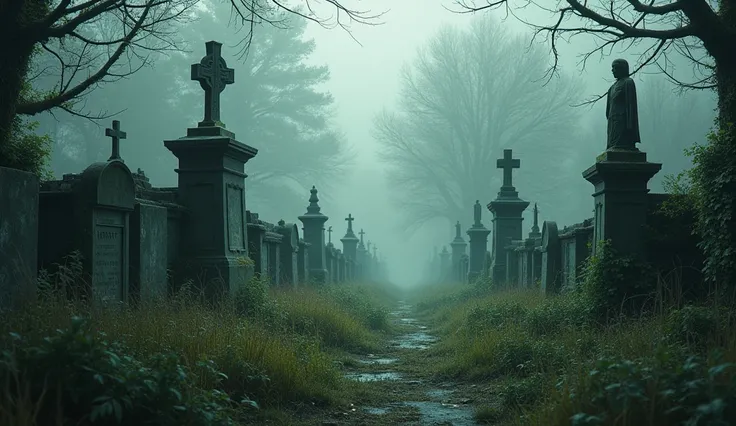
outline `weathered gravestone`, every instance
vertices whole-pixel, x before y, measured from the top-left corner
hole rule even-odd
[[[492,260],[491,271],[491,276],[494,283],[503,283],[506,279],[507,270],[506,259],[506,248],[509,241],[521,240],[522,232],[523,212],[530,203],[519,198],[518,193],[512,183],[512,170],[520,167],[520,160],[513,158],[511,149],[505,149],[503,158],[497,160],[497,168],[503,169],[503,183],[496,198],[488,204],[488,208],[493,214]]]
[[[481,276],[483,272],[483,266],[485,254],[487,250],[487,238],[491,231],[484,226],[481,221],[482,208],[478,199],[474,206],[474,224],[467,232],[469,239],[469,260],[468,281],[473,282]]]
[[[36,175],[18,170],[0,167],[0,309],[14,307],[35,296],[38,249],[39,181]]]
[[[318,192],[314,186],[310,191],[309,205],[306,213],[297,218],[303,223],[303,230],[304,240],[310,244],[308,257],[309,261],[309,275],[316,283],[325,283],[327,278],[327,272],[325,258],[325,247],[324,224],[329,218],[321,213],[319,203]]]
[[[138,200],[130,217],[130,295],[134,300],[149,301],[163,298],[167,295],[168,273],[168,212],[167,208],[150,201]]]
[[[264,238],[266,229],[259,219],[257,214],[246,210],[246,219],[248,231],[248,251],[249,257],[254,263],[254,273],[265,278],[268,270],[267,255],[264,251]]]
[[[103,163],[94,163],[83,172],[75,192],[75,213],[84,269],[90,279],[90,289],[95,300],[106,302],[127,301],[129,289],[130,253],[130,215],[135,209],[135,183],[128,167],[121,160],[113,160]]]
[[[282,235],[280,255],[280,272],[282,284],[296,286],[298,282],[298,262],[297,255],[299,248],[299,244],[298,227],[293,223],[287,223],[281,219],[278,224],[277,231]]]
[[[304,239],[300,238],[298,243],[299,247],[297,255],[298,271],[298,278],[300,283],[304,284],[308,283],[310,279],[309,270],[309,249],[310,245]]]
[[[550,221],[544,221],[542,229],[542,242],[541,281],[541,289],[544,294],[553,294],[559,292],[561,283],[560,274],[560,242],[556,222]]]
[[[453,280],[460,282],[464,281],[465,277],[460,278],[461,272],[461,259],[466,251],[467,244],[462,237],[461,232],[461,226],[458,220],[455,226],[455,236],[453,240],[450,244],[452,253],[451,256]]]
[[[280,285],[281,272],[280,268],[281,264],[281,246],[282,236],[272,224],[268,223],[264,223],[266,226],[266,232],[264,236],[264,249],[267,254],[268,260],[268,276],[271,283],[275,286]]]
[[[359,240],[353,232],[352,222],[356,219],[352,217],[352,214],[350,214],[344,219],[348,222],[348,226],[345,236],[339,240],[343,243],[343,252],[347,259],[351,260],[355,260],[357,257],[357,247]]]

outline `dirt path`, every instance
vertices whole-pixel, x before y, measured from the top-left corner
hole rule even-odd
[[[405,302],[399,302],[398,307],[390,314],[399,334],[387,343],[380,353],[352,357],[345,360],[342,365],[347,377],[365,385],[359,387],[361,398],[345,411],[333,413],[321,421],[322,425],[423,425],[464,426],[477,424],[474,420],[473,395],[481,391],[476,385],[467,385],[433,380],[429,367],[442,360],[427,350],[438,341],[430,326],[416,319],[413,307]]]

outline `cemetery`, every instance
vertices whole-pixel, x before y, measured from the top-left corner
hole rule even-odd
[[[460,129],[442,136],[426,110],[405,121],[385,113],[374,126],[406,143],[400,151],[389,151],[379,161],[401,151],[419,171],[420,180],[440,179],[438,199],[448,200],[454,187],[463,207],[435,215],[452,227],[452,234],[432,249],[418,285],[412,288],[398,283],[389,271],[408,267],[416,252],[377,249],[383,234],[370,223],[387,225],[382,205],[370,212],[341,201],[315,179],[300,183],[302,214],[272,215],[253,201],[252,168],[269,148],[228,128],[223,120],[230,105],[220,100],[255,66],[229,67],[219,41],[206,41],[204,56],[188,69],[186,85],[198,84],[204,93],[202,120],[157,142],[175,164],[176,184],[159,185],[128,144],[151,137],[130,131],[131,122],[112,118],[98,136],[108,158],[54,178],[0,157],[0,426],[189,425],[489,425],[612,426],[736,425],[736,295],[732,208],[733,176],[733,67],[713,40],[731,37],[733,30],[704,34],[704,19],[678,1],[660,5],[628,1],[641,16],[680,14],[691,22],[667,33],[619,21],[611,3],[611,19],[588,10],[587,4],[569,0],[550,32],[557,67],[556,32],[595,33],[621,40],[651,38],[665,41],[698,37],[711,58],[719,104],[715,130],[691,150],[692,167],[652,190],[665,165],[652,154],[639,126],[653,118],[643,114],[633,77],[646,63],[611,60],[612,85],[599,98],[605,105],[605,140],[593,140],[598,154],[573,153],[588,162],[574,177],[588,187],[583,215],[576,221],[545,211],[545,196],[562,205],[576,188],[566,181],[562,192],[542,195],[535,184],[552,193],[556,169],[542,170],[526,181],[534,155],[514,145],[488,141],[495,164],[464,151],[460,165],[449,157]],[[469,196],[448,170],[467,168],[475,186],[478,167],[492,172],[501,186],[478,183],[489,196]],[[62,2],[45,12],[60,22],[96,9],[90,3]],[[432,209],[431,199],[405,172],[415,197],[398,208]],[[564,29],[559,27],[566,13],[598,23],[603,29]],[[435,137],[444,141],[439,168],[420,149]],[[46,39],[60,31],[94,46],[66,24],[47,27]],[[488,110],[461,111],[455,104],[436,107],[450,115],[489,115]],[[734,5],[713,11],[707,26],[719,27]],[[17,127],[0,128],[0,155],[6,142],[19,136]],[[6,115],[37,114],[26,105],[11,107]],[[30,100],[24,80],[11,101]],[[463,5],[470,12],[507,4],[505,0],[482,7]],[[301,102],[270,94],[270,104]],[[0,17],[0,25],[15,25],[22,21]],[[294,133],[308,133],[302,123],[292,124]],[[354,18],[339,2],[327,2]],[[431,103],[437,93],[422,87]],[[438,74],[425,57],[428,75]],[[126,35],[120,46],[138,43]],[[431,226],[416,229],[442,234]],[[403,84],[414,85],[407,71]],[[318,102],[332,103],[330,93]]]

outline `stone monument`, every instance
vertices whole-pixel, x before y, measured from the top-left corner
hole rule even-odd
[[[612,246],[617,252],[641,257],[645,257],[644,227],[646,222],[648,182],[661,168],[661,164],[648,162],[645,153],[635,148],[635,143],[639,142],[638,119],[638,111],[635,85],[628,73],[628,63],[624,60],[618,59],[613,62],[612,69],[616,81],[609,90],[606,111],[608,120],[607,145],[606,151],[598,157],[595,164],[583,172],[583,177],[594,185],[594,225],[593,252],[595,253],[598,243],[610,239]]]
[[[468,281],[472,283],[482,275],[483,271],[483,266],[485,254],[487,250],[487,238],[491,231],[484,226],[481,221],[482,207],[478,199],[474,206],[474,224],[468,229],[467,233],[469,237],[469,246],[470,248],[468,272]],[[436,247],[435,249],[435,257],[436,255]]]
[[[190,226],[186,227],[182,235],[181,272],[185,278],[192,278],[196,285],[204,286],[208,294],[231,293],[252,274],[246,262],[238,261],[248,255],[245,191],[244,180],[247,176],[244,170],[245,163],[257,154],[258,150],[236,140],[233,133],[225,129],[220,120],[220,94],[226,85],[234,83],[234,69],[229,69],[221,55],[221,44],[214,41],[206,42],[206,56],[197,64],[192,65],[191,72],[192,80],[198,81],[205,92],[205,105],[204,118],[196,127],[188,129],[185,137],[164,142],[165,146],[178,158],[178,195],[181,202],[188,210]]]
[[[319,205],[318,191],[314,185],[310,191],[309,203],[306,214],[297,217],[303,224],[303,228],[304,240],[310,244],[308,253],[309,263],[309,275],[316,283],[325,283],[327,279],[327,272],[325,260],[325,248],[324,225],[329,218],[321,213],[321,209]]]
[[[354,262],[357,258],[357,247],[360,240],[356,236],[353,231],[352,224],[354,219],[350,213],[346,219],[344,220],[348,222],[348,227],[346,233],[342,239],[340,240],[343,244],[343,252],[348,260]],[[353,277],[347,276],[346,279],[350,279]]]
[[[464,280],[466,277],[460,277],[461,264],[461,260],[466,251],[467,244],[464,240],[461,235],[461,226],[459,220],[455,226],[455,237],[450,244],[452,252],[452,260],[453,280]]]
[[[495,200],[491,201],[487,207],[493,213],[493,230],[490,274],[494,283],[501,284],[506,280],[506,261],[507,257],[506,248],[509,241],[522,240],[522,231],[523,213],[530,203],[520,199],[517,192],[512,183],[512,170],[520,167],[520,160],[512,158],[512,149],[505,149],[503,158],[497,160],[497,168],[503,169],[503,183]]]

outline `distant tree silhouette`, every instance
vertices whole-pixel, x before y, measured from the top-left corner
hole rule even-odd
[[[515,157],[522,158],[522,173],[514,172],[516,185],[523,172],[524,197],[541,197],[545,193],[563,190],[566,162],[571,152],[579,116],[577,110],[570,107],[581,89],[570,78],[560,78],[545,86],[541,80],[548,58],[543,48],[530,47],[527,38],[509,34],[488,16],[479,16],[466,31],[447,26],[439,31],[419,52],[415,60],[402,71],[402,85],[396,110],[380,112],[375,121],[375,137],[382,146],[381,156],[390,169],[389,177],[394,187],[397,201],[406,215],[407,230],[412,230],[435,218],[445,218],[451,222],[469,217],[476,199],[491,201],[501,184],[501,173],[496,167],[496,160],[502,156],[504,148],[513,148]]]

